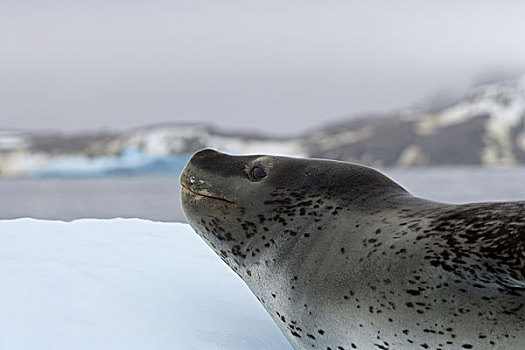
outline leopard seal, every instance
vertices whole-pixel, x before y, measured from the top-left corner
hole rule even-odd
[[[355,349],[517,349],[525,343],[525,202],[477,203],[457,205],[434,202],[413,196],[402,187],[379,172],[368,167],[343,162],[258,155],[232,156],[212,150],[204,150],[195,154],[181,174],[183,210],[191,226],[223,260],[242,278],[284,333],[294,349],[348,350]]]

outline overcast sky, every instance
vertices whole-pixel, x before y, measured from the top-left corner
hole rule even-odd
[[[293,134],[347,116],[365,112],[384,111],[406,107],[437,94],[459,94],[478,79],[494,75],[520,74],[525,71],[525,1],[306,1],[216,1],[177,0],[119,1],[52,1],[0,0],[0,128],[77,130],[106,128],[123,129],[159,122],[211,122],[225,129],[245,129],[274,134]]]

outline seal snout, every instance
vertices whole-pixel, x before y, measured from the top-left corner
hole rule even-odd
[[[221,175],[217,170],[221,168],[221,156],[228,156],[219,152],[210,149],[206,149],[196,153],[186,165],[181,174],[180,179],[180,183],[183,188],[188,194],[194,197],[203,197],[211,199],[219,200],[230,203],[234,203],[224,191],[223,179]]]

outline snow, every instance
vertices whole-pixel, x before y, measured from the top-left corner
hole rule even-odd
[[[116,140],[116,148],[134,146],[142,148],[147,155],[160,157],[169,155],[175,153],[186,153],[189,144],[203,138],[206,139],[209,135],[205,126],[201,125],[178,125],[174,126],[163,126],[151,127],[144,129],[139,129],[124,135]]]
[[[50,156],[44,153],[33,153],[22,151],[18,151],[4,154],[0,153],[0,177],[24,177],[33,172],[47,165],[50,160]]]
[[[360,128],[356,130],[350,130],[331,135],[327,135],[326,132],[317,132],[312,134],[311,139],[318,143],[321,150],[327,150],[333,148],[344,146],[348,144],[355,143],[360,141],[365,140],[373,135],[373,130],[370,126],[366,126]]]
[[[292,140],[285,141],[283,140],[250,140],[233,137],[229,137],[213,136],[208,139],[206,147],[216,149],[220,151],[232,154],[259,154],[298,157],[302,157],[307,156],[302,146],[298,141]]]
[[[0,222],[0,349],[127,349],[291,349],[286,340],[269,316],[246,286],[199,238],[187,224],[161,223],[135,219],[120,219],[102,220],[86,219],[70,222],[18,219]]]
[[[226,136],[212,133],[205,126],[199,125],[179,125],[175,126],[161,126],[138,130],[123,136],[116,142],[122,144],[116,148],[133,145],[139,147],[149,156],[164,156],[176,153],[183,153],[187,152],[188,146],[198,144],[203,148],[213,148],[228,153],[238,154],[238,153],[283,155],[296,156],[304,156],[305,154],[301,143],[295,140],[265,139],[261,139],[238,136]]]
[[[430,114],[422,117],[418,126],[418,131],[420,135],[428,135],[433,133],[438,129],[461,123],[481,115],[489,115],[489,129],[504,126],[509,129],[516,126],[520,122],[525,110],[525,93],[521,90],[503,85],[489,86],[475,91],[470,98],[468,98],[455,105],[436,114]],[[505,99],[506,103],[501,103],[498,99]]]
[[[28,143],[25,137],[19,133],[6,131],[0,131],[0,151],[6,151],[19,149],[27,146]]]

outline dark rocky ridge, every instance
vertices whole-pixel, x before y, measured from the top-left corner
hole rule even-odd
[[[417,133],[417,121],[408,121],[398,116],[355,120],[344,125],[328,128],[322,131],[322,136],[312,137],[306,138],[305,146],[310,157],[326,158],[349,161],[379,166],[444,165],[454,165],[483,164],[482,153],[485,146],[484,139],[485,129],[489,116],[484,114],[454,125],[444,127],[429,135],[421,135]],[[349,132],[355,132],[357,141],[349,140],[330,147],[325,144],[330,144],[330,140]],[[419,151],[413,160],[407,160],[403,163],[402,155],[411,147]],[[516,153],[518,163],[524,163],[523,152],[515,144],[513,149]],[[519,129],[515,128],[513,133],[517,136]]]

